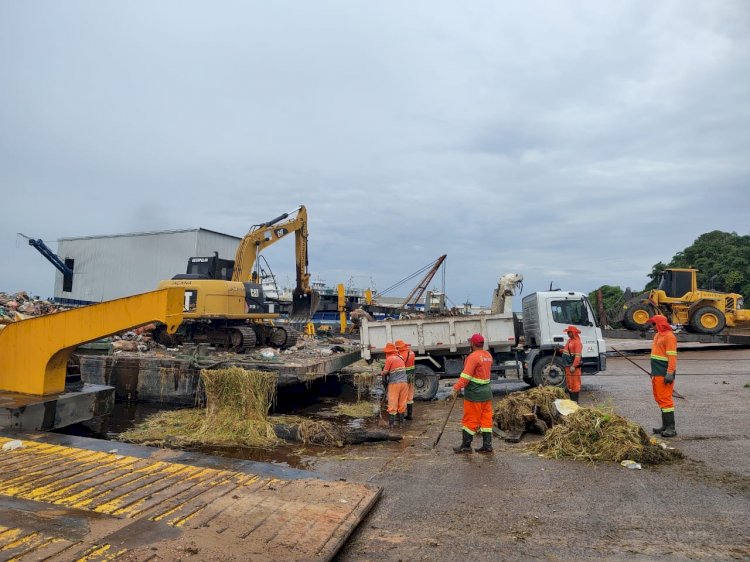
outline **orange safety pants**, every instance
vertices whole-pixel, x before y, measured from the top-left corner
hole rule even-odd
[[[406,408],[408,393],[408,383],[404,382],[398,382],[388,384],[388,406],[387,410],[389,414],[406,413]]]
[[[408,387],[407,404],[413,404],[414,402],[414,396],[415,386],[413,382],[411,383],[407,383]]]
[[[674,412],[673,392],[674,382],[666,384],[664,376],[651,376],[653,395],[662,412]]]
[[[475,402],[464,399],[462,424],[464,430],[473,435],[478,431],[485,432],[492,432],[492,401]]]
[[[579,392],[581,387],[581,368],[579,367],[574,369],[571,367],[565,367],[566,382],[569,392]]]

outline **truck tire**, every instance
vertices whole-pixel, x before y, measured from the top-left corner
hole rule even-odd
[[[623,323],[627,329],[646,331],[649,327],[648,320],[653,314],[653,312],[649,306],[641,304],[637,304],[629,307],[625,312]]]
[[[414,399],[424,401],[432,400],[437,393],[439,385],[439,380],[437,374],[429,367],[425,365],[419,364],[415,366],[415,380]]]
[[[563,361],[560,357],[548,355],[541,358],[535,363],[532,370],[534,381],[534,386],[557,386],[566,389],[565,368]]]
[[[703,334],[716,334],[722,331],[726,324],[726,319],[724,314],[717,308],[710,306],[705,306],[698,309],[691,317],[689,322],[692,331]]]

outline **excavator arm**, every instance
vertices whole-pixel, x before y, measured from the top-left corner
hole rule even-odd
[[[293,293],[292,318],[309,318],[315,311],[319,303],[319,295],[310,287],[310,275],[308,271],[308,250],[307,246],[308,232],[307,224],[308,220],[305,206],[301,204],[298,208],[259,225],[254,225],[241,241],[236,254],[232,281],[247,282],[252,281],[261,282],[255,278],[253,270],[260,254],[265,248],[277,242],[291,233],[295,233],[296,285]],[[286,220],[289,216],[296,212],[296,217]]]

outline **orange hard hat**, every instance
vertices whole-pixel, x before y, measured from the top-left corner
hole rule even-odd
[[[394,353],[398,352],[396,347],[393,343],[389,342],[387,342],[384,348],[384,352],[387,354]]]
[[[575,334],[580,334],[581,332],[577,327],[570,325],[565,329],[566,334],[567,333],[571,333],[571,332]]]
[[[395,346],[398,350],[405,349],[409,347],[409,344],[400,339],[395,341]]]

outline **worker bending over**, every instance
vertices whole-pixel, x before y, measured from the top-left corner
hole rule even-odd
[[[565,364],[566,383],[571,401],[579,402],[579,396],[581,384],[582,343],[580,339],[580,330],[574,326],[570,325],[564,330],[569,338],[562,350],[562,357]]]
[[[674,412],[673,392],[677,363],[677,341],[667,318],[662,315],[655,315],[647,321],[655,326],[656,333],[654,337],[651,352],[651,375],[653,395],[661,410],[662,426],[653,429],[653,433],[659,434],[663,437],[671,437],[676,436]]]
[[[398,354],[396,346],[389,341],[385,346],[384,350],[386,357],[385,365],[381,374],[383,378],[383,385],[387,393],[388,404],[387,409],[389,417],[389,428],[394,428],[397,422],[399,427],[403,425],[403,421],[405,412],[408,393],[408,385],[405,365],[403,360]]]
[[[410,346],[402,340],[396,340],[395,345],[399,355],[404,360],[407,377],[408,391],[406,407],[406,413],[405,420],[413,420],[414,386],[415,378],[415,355],[411,350]]]
[[[452,399],[456,399],[460,390],[464,389],[464,399],[462,425],[462,444],[454,448],[455,453],[470,453],[474,435],[478,431],[482,432],[483,444],[476,452],[492,453],[493,449],[492,444],[492,392],[490,383],[491,369],[493,361],[492,355],[487,351],[483,349],[484,339],[482,334],[473,334],[469,340],[472,352],[466,358],[463,369],[458,382],[453,386]]]

